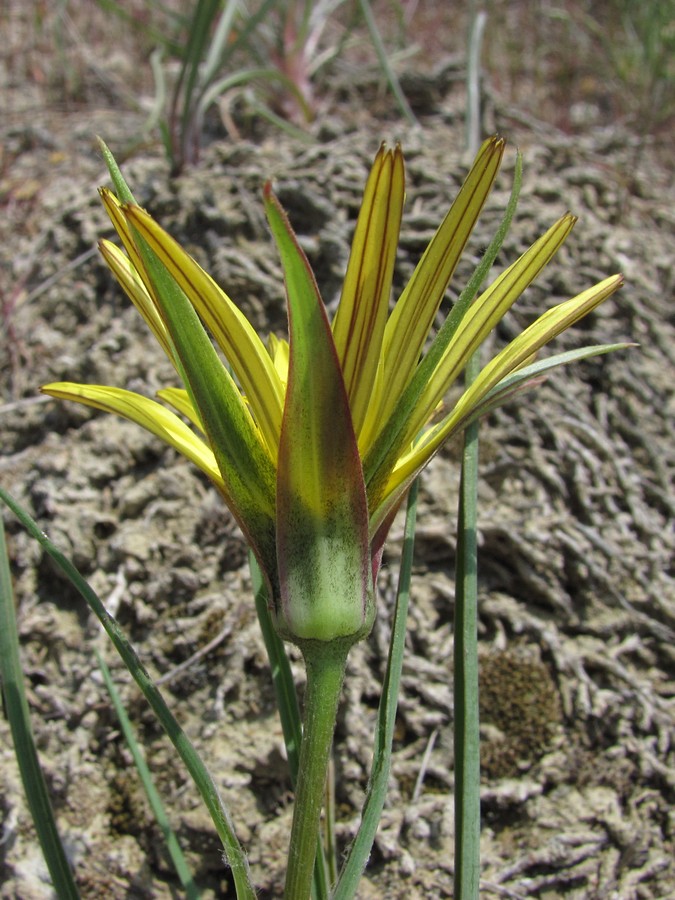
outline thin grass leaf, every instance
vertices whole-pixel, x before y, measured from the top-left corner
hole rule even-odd
[[[216,76],[223,63],[223,54],[228,52],[228,48],[231,44],[234,22],[240,5],[239,0],[226,0],[221,13],[219,17],[202,66],[202,84],[209,84]]]
[[[0,676],[5,713],[9,723],[16,756],[28,804],[37,834],[52,881],[59,900],[79,900],[79,893],[59,836],[44,777],[40,766],[31,725],[29,709],[25,693],[23,675],[19,655],[19,642],[10,570],[2,517],[0,515]]]
[[[454,896],[460,900],[478,900],[480,865],[480,752],[478,686],[477,597],[477,532],[478,422],[474,422],[465,431],[461,471],[456,560],[456,583],[454,637],[454,746],[455,768],[455,821]],[[467,384],[475,379],[480,369],[479,355],[477,351],[467,367]]]
[[[336,814],[335,769],[334,757],[329,762],[325,793],[323,831],[323,842],[325,849],[327,875],[329,884],[336,884],[338,877],[338,860],[336,826]]]
[[[397,77],[389,61],[388,55],[381,38],[369,0],[359,0],[359,5],[368,29],[381,68],[384,74],[390,89],[393,94],[400,111],[410,124],[419,124],[402,90]]]
[[[182,122],[183,134],[187,130],[189,118],[194,107],[193,96],[197,89],[200,77],[200,69],[208,44],[212,26],[215,18],[220,8],[220,0],[198,0],[194,13],[189,25],[187,44],[185,48],[183,64],[177,82],[174,95],[174,110],[176,109],[178,98],[183,94],[183,103]]]
[[[246,98],[250,108],[250,112],[253,119],[258,116],[268,121],[287,135],[293,139],[308,145],[314,143],[314,138],[309,133],[273,111],[266,104],[259,101],[254,94]]]
[[[204,59],[211,57],[214,53],[219,55],[227,46],[235,4],[230,2],[227,9],[223,11],[216,32],[212,37],[213,24],[221,6],[219,0],[198,0],[194,16],[188,31],[188,40],[182,69],[175,87],[167,124],[168,131],[171,136],[171,158],[174,174],[180,172],[186,163],[195,163],[199,157],[203,119],[203,109],[200,98],[211,77],[206,71]],[[178,106],[182,107],[179,119]]]
[[[200,102],[200,115],[204,116],[209,106],[215,102],[219,96],[237,86],[260,82],[278,83],[295,99],[307,122],[311,119],[311,111],[304,97],[295,84],[287,75],[277,69],[266,67],[257,67],[237,71],[214,82],[209,86]],[[263,104],[259,104],[262,108],[267,110],[267,118],[276,125],[286,130],[290,129],[291,134],[301,136],[304,141],[311,140],[311,136],[276,114]]]
[[[199,900],[200,893],[170,823],[159,794],[155,786],[149,769],[137,740],[118,691],[115,685],[108,667],[100,653],[96,650],[97,661],[117,715],[126,741],[156,821],[162,832],[169,853],[186,896],[187,900]]]
[[[217,76],[240,49],[263,65],[256,51],[255,31],[278,0],[265,0],[254,13],[245,15],[238,31],[234,30],[234,20],[241,5],[235,0],[228,0],[218,17],[222,5],[220,0],[199,0],[188,32],[189,36],[180,76],[175,88],[171,106],[165,126],[170,146],[170,157],[175,174],[186,164],[195,162],[199,154],[202,126],[208,106],[203,100]],[[179,106],[183,107],[179,117]]]
[[[218,43],[209,49],[207,77],[203,79],[202,90],[206,90],[216,75],[234,55],[238,50],[251,56],[261,66],[269,64],[269,48],[260,38],[258,29],[260,25],[265,23],[269,18],[268,14],[278,5],[279,0],[265,0],[253,13],[244,9],[242,19],[236,31],[231,29],[229,38],[221,41],[222,35],[217,33]],[[242,5],[234,0],[229,0],[241,9]]]
[[[487,20],[487,12],[476,9],[476,0],[470,0],[470,21],[467,52],[466,96],[466,124],[467,146],[468,152],[473,156],[477,151],[479,146],[481,125],[481,55],[483,34]]]
[[[369,781],[369,787],[362,812],[362,819],[359,829],[350,849],[331,900],[350,900],[354,897],[363,871],[370,855],[386,798],[391,760],[392,746],[405,644],[406,627],[415,536],[418,484],[417,478],[411,485],[408,497],[401,562],[389,653],[378,712],[373,763]]]
[[[100,599],[72,563],[49,539],[24,509],[0,486],[0,498],[12,511],[29,533],[43,548],[84,599],[99,620],[146,699],[155,713],[190,774],[210,814],[225,850],[227,861],[232,871],[238,900],[255,900],[256,894],[251,882],[247,859],[237,839],[232,822],[214,781],[197,752],[169,709],[162,695],[114,618],[108,613]]]
[[[162,119],[167,102],[168,95],[166,77],[163,65],[163,51],[158,46],[149,55],[149,61],[154,83],[155,92],[150,109],[141,128],[141,140],[158,126],[166,154],[169,159],[171,147],[165,137],[162,127],[164,123]]]
[[[110,13],[116,16],[132,30],[141,35],[145,42],[159,45],[167,51],[176,54],[179,50],[179,46],[175,41],[166,35],[166,26],[157,26],[153,23],[152,18],[144,14],[129,10],[129,4],[120,2],[116,0],[95,0],[97,6],[106,13]],[[161,4],[161,10],[170,21],[174,19],[174,26],[178,20],[178,16],[169,9],[166,4]]]

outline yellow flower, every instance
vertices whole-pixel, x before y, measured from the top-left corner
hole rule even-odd
[[[474,351],[563,244],[576,219],[565,215],[477,297],[484,270],[478,271],[426,351],[427,342],[446,289],[496,177],[505,148],[502,139],[485,141],[456,199],[393,308],[388,310],[404,200],[404,165],[400,148],[380,148],[367,181],[337,314],[330,324],[309,264],[268,184],[263,201],[284,268],[289,314],[289,343],[272,336],[266,346],[237,306],[210,277],[146,212],[136,205],[109,152],[105,150],[118,195],[102,189],[102,199],[125,248],[101,241],[103,256],[174,365],[183,387],[159,391],[159,398],[175,409],[121,388],[60,383],[44,386],[43,392],[116,413],[142,425],[198,465],[215,484],[238,521],[269,581],[277,627],[288,639],[354,640],[370,631],[373,614],[372,585],[387,530],[412,480],[449,438],[555,363],[612,348],[588,348],[548,362],[531,364],[536,351],[615,292],[623,280],[616,274],[546,312],[491,360],[453,406],[431,421]],[[486,253],[486,270],[499,242]]]

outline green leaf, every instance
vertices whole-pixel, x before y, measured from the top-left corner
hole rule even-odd
[[[306,257],[300,249],[286,217],[268,184],[265,190],[265,208],[280,254],[285,275],[289,314],[289,372],[279,452],[277,483],[277,551],[281,592],[277,624],[286,639],[329,641],[344,638],[355,641],[370,631],[374,615],[368,532],[367,503],[360,459],[344,384],[326,312]]]
[[[417,120],[403,92],[398,79],[390,62],[389,57],[382,40],[371,5],[369,0],[358,0],[359,6],[363,15],[380,65],[400,111],[410,124],[417,125]]]
[[[129,220],[169,276],[188,299],[199,316],[214,337],[246,398],[271,458],[275,463],[280,431],[283,400],[283,387],[264,344],[244,314],[215,282],[180,245],[157,224],[149,214],[137,207],[124,208]],[[157,300],[161,312],[166,302],[158,295]]]
[[[485,395],[479,405],[475,407],[468,420],[468,424],[510,401],[517,393],[539,384],[546,379],[546,373],[555,368],[590,357],[603,355],[620,350],[629,348],[638,345],[628,342],[603,345],[592,345],[554,355],[521,368],[501,380]]]
[[[138,206],[123,207],[129,223],[141,231],[137,240],[139,252],[153,286],[153,294],[176,351],[191,400],[202,422],[226,487],[231,509],[247,539],[254,550],[268,578],[274,579],[276,571],[274,535],[274,466],[237,386],[218,355],[193,306],[168,268],[169,259],[161,260],[144,240],[151,235],[147,228],[147,216]]]
[[[117,197],[121,203],[136,203],[134,196],[127,184],[112,153],[103,140],[98,137],[98,143],[105,161],[115,188]]]
[[[108,667],[98,650],[95,650],[97,661],[117,715],[127,744],[156,821],[163,834],[168,852],[171,858],[180,881],[184,889],[187,900],[198,900],[200,893],[183,854],[151,775],[149,768],[135,736],[134,731]]]
[[[43,773],[40,765],[30,720],[30,714],[25,692],[23,675],[19,654],[19,641],[8,556],[5,542],[3,519],[0,515],[0,677],[4,710],[9,723],[16,756],[28,804],[36,831],[54,887],[60,900],[79,900],[79,893],[59,836]]]

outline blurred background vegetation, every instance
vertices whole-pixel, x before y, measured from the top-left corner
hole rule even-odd
[[[195,0],[193,4],[172,0],[7,0],[0,6],[0,75],[10,92],[23,91],[24,101],[5,110],[5,127],[18,124],[14,119],[44,105],[57,112],[88,106],[134,109],[145,114],[145,137],[161,135],[177,169],[195,158],[194,146],[210,108],[226,119],[232,102],[245,100],[254,112],[292,129],[301,129],[336,101],[334,85],[368,70],[380,78],[391,99],[392,113],[411,116],[404,97],[397,94],[396,72],[413,71],[431,73],[450,58],[465,59],[471,15],[486,12],[482,60],[485,83],[497,103],[519,106],[535,119],[569,133],[618,124],[669,148],[675,114],[675,0],[398,0]],[[193,129],[184,147],[177,132]]]

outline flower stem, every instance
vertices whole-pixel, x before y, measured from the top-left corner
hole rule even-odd
[[[307,681],[304,706],[304,720],[294,812],[291,834],[284,897],[288,900],[307,900],[310,896],[319,825],[325,787],[328,762],[333,739],[338,706],[348,654],[351,642],[332,641],[328,643],[320,641],[304,641],[301,646],[307,670]]]
[[[478,900],[480,888],[480,743],[479,720],[477,577],[477,489],[478,467],[478,421],[466,428],[461,471],[456,573],[456,595],[454,641],[454,683],[455,811],[455,855],[454,896],[459,900]],[[466,376],[467,385],[473,382],[479,370],[479,355],[475,352],[467,365]]]

